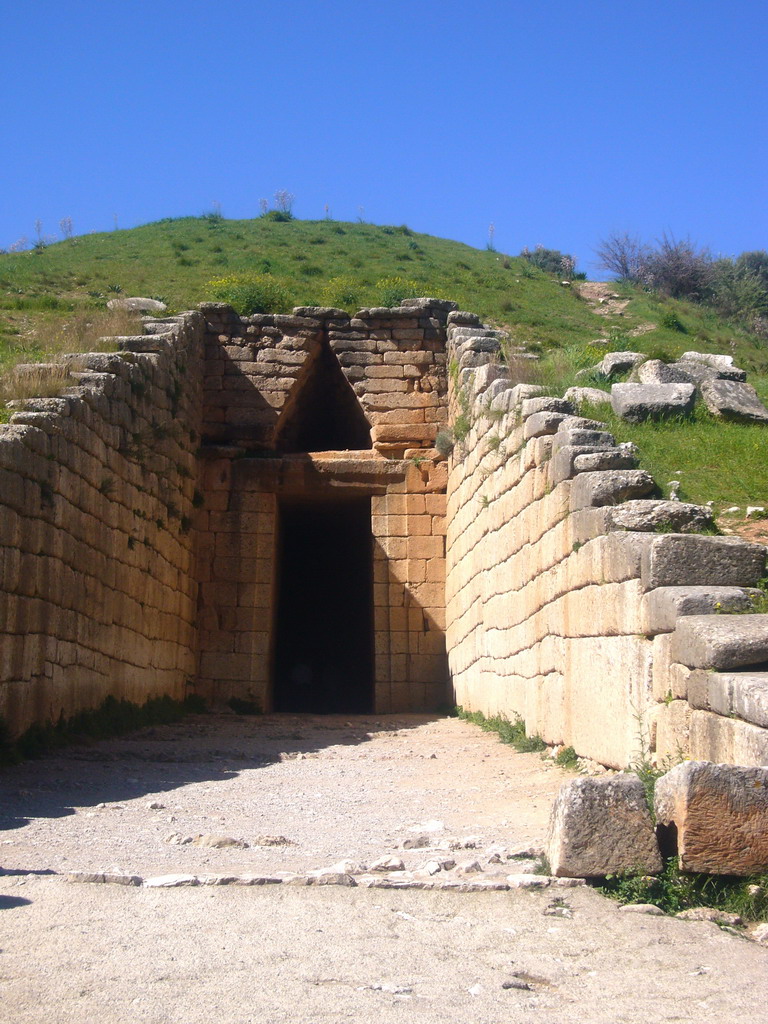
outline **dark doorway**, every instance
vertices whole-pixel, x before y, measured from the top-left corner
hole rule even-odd
[[[374,686],[372,544],[370,498],[337,501],[285,502],[280,503],[280,543],[275,643],[273,703],[276,711],[319,713],[371,713],[374,709]]]

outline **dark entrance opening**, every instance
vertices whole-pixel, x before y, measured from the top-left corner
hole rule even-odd
[[[280,502],[280,541],[275,633],[273,702],[275,711],[318,713],[371,713],[374,709],[373,595],[371,513],[370,498],[329,501]]]

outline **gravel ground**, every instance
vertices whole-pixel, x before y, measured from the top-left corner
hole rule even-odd
[[[476,859],[482,870],[464,878],[519,871],[524,851],[543,845],[550,804],[565,775],[537,755],[516,753],[465,722],[419,716],[368,718],[209,715],[10,768],[0,772],[0,1021],[17,1024],[209,1023],[308,1024],[342,1021],[495,1023],[540,1020],[550,1023],[763,1022],[768,991],[768,950],[711,924],[628,913],[587,888],[469,892],[280,885],[153,888],[67,882],[66,872],[118,870],[135,874],[307,872],[348,858],[357,863],[395,854],[416,870],[429,858],[452,857],[460,867]],[[202,835],[239,840],[249,845],[213,849],[188,842]]]

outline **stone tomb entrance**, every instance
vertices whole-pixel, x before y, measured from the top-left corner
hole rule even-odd
[[[195,575],[198,582],[198,671],[192,685],[211,701],[248,700],[268,711],[382,713],[433,710],[449,702],[445,638],[445,529],[447,466],[433,446],[439,427],[447,421],[446,320],[455,304],[435,299],[420,299],[405,307],[361,310],[355,317],[334,308],[298,307],[292,315],[262,314],[241,318],[229,307],[207,303],[203,415],[200,452],[200,509],[195,520]]]
[[[370,498],[350,497],[343,499],[283,499],[278,502],[276,556],[277,560],[272,691],[274,711],[306,713],[370,713],[374,711],[374,655],[373,546]]]

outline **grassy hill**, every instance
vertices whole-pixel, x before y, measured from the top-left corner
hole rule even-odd
[[[106,300],[119,294],[161,298],[173,313],[222,295],[223,280],[250,274],[274,283],[287,305],[322,304],[354,309],[367,305],[392,304],[409,294],[447,297],[509,331],[511,346],[523,346],[541,357],[538,363],[521,363],[521,372],[560,391],[572,383],[576,372],[597,362],[606,349],[590,344],[597,338],[609,338],[613,349],[632,349],[671,359],[687,349],[732,353],[765,400],[768,396],[768,345],[742,328],[726,323],[708,308],[663,298],[630,286],[615,286],[620,301],[601,309],[578,281],[567,286],[523,259],[413,232],[409,228],[333,221],[276,220],[271,216],[235,222],[210,215],[165,220],[133,229],[77,237],[26,252],[0,254],[0,373],[19,361],[39,360],[61,351],[93,348],[99,336],[133,331],[137,325],[127,315],[107,313]],[[618,422],[613,424],[619,438],[636,440],[658,481],[682,480],[682,497],[726,505],[768,504],[768,434],[763,427],[717,424],[703,411],[686,422],[634,427]]]

